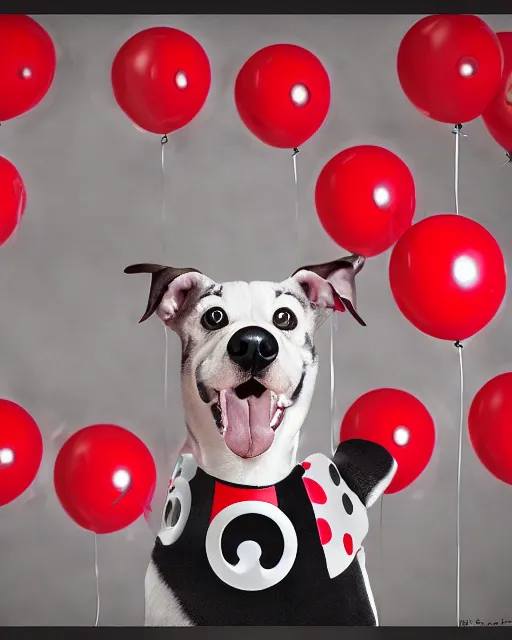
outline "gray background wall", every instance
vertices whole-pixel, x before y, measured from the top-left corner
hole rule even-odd
[[[401,37],[418,16],[123,16],[36,16],[53,37],[59,52],[57,76],[48,97],[31,113],[0,128],[0,153],[15,163],[27,183],[27,212],[16,238],[0,250],[0,396],[20,402],[39,422],[46,446],[43,465],[32,490],[0,512],[0,623],[11,625],[91,625],[95,616],[94,537],[71,522],[58,504],[52,485],[52,463],[63,439],[78,428],[96,422],[115,422],[139,434],[153,451],[159,466],[160,489],[166,482],[165,454],[177,449],[183,435],[178,373],[178,344],[173,336],[170,347],[169,413],[163,408],[164,332],[156,320],[138,327],[148,282],[123,276],[125,265],[144,260],[199,267],[215,279],[280,279],[295,269],[293,178],[290,153],[268,148],[250,135],[237,116],[231,91],[239,67],[256,49],[282,40],[311,48],[324,62],[332,80],[332,105],[326,124],[299,154],[301,262],[323,261],[341,254],[317,222],[313,198],[314,183],[323,164],[340,149],[359,143],[378,143],[400,154],[415,175],[418,196],[417,219],[431,213],[453,211],[453,136],[449,127],[428,120],[415,111],[402,93],[395,73],[395,56]],[[379,504],[372,508],[367,553],[371,578],[384,625],[453,625],[455,621],[455,543],[458,365],[455,347],[423,336],[407,323],[393,303],[387,280],[388,253],[369,262],[359,278],[359,305],[368,323],[367,330],[341,317],[336,361],[339,418],[360,393],[379,386],[400,387],[419,396],[435,417],[438,441],[430,467],[411,488],[384,499],[381,530]],[[204,46],[212,62],[212,90],[203,112],[189,127],[173,135],[167,147],[166,220],[162,227],[160,211],[160,146],[158,137],[137,131],[115,104],[110,87],[110,63],[121,44],[135,32],[154,25],[172,25],[193,34]],[[478,462],[465,437],[462,492],[462,618],[493,620],[510,619],[512,488],[495,480]],[[512,255],[511,168],[500,168],[504,155],[478,120],[464,128],[468,136],[461,141],[460,211],[484,224],[499,239],[506,258]],[[127,530],[98,539],[102,624],[131,625],[143,624],[143,578],[153,540],[143,517]],[[504,307],[494,322],[464,348],[468,404],[486,379],[510,369],[512,309]],[[314,401],[302,441],[302,453],[329,450],[329,332],[327,324],[317,334],[322,363]],[[512,16],[487,16],[494,30],[512,30]],[[165,255],[159,240],[164,230]]]

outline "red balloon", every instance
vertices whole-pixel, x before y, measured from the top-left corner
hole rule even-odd
[[[236,79],[234,91],[236,105],[240,118],[249,130],[264,143],[277,148],[295,148],[300,146],[316,133],[326,118],[330,103],[330,82],[327,72],[318,58],[309,51],[299,46],[290,44],[277,44],[263,48],[251,56],[241,68]]]
[[[34,481],[41,463],[43,452],[43,442],[38,426],[30,415],[19,405],[8,400],[0,399],[0,506],[6,505],[22,494]]]
[[[149,508],[156,485],[156,469],[151,453],[143,442],[129,431],[119,426],[101,424],[83,428],[71,436],[65,443],[59,452],[54,466],[54,482],[57,495],[65,511],[79,526],[99,534],[104,534],[120,530],[128,526]]]
[[[471,405],[468,416],[468,426],[471,442],[475,452],[482,463],[490,473],[503,482],[512,485],[512,373],[505,373],[495,377],[487,382],[476,394]]]
[[[141,31],[130,38],[119,50],[113,62],[111,76],[114,95],[120,107],[135,124],[151,133],[168,134],[185,126],[197,116],[204,104],[209,92],[211,80],[211,73],[209,60],[203,48],[193,37],[182,31],[168,27],[155,27]]]
[[[14,118],[32,109],[41,101],[48,91],[52,83],[56,69],[56,55],[54,45],[49,35],[36,21],[25,15],[3,14],[0,17],[0,122]]]
[[[6,159],[0,156],[0,246],[6,242],[17,227],[25,210],[26,202],[26,193],[23,181],[15,166]]]
[[[400,491],[416,480],[428,465],[434,449],[436,436],[434,422],[425,406],[414,396],[404,391],[390,388],[380,388],[368,392],[359,397],[349,408],[342,421],[340,436],[342,442],[351,439],[363,439],[380,444],[393,456],[397,463],[397,471],[385,493],[390,494]]]
[[[399,81],[406,96],[421,113],[437,121],[454,124],[468,122],[480,116],[493,98],[499,87],[501,79],[503,60],[500,44],[495,34],[484,21],[473,15],[445,15],[426,16],[412,26],[403,38],[398,51],[397,66]]]
[[[503,147],[508,153],[512,152],[512,32],[504,32],[496,34],[501,45],[504,57],[504,65],[501,84],[497,93],[482,115],[484,123],[489,132],[499,145]]]
[[[392,253],[389,266],[389,276],[392,293],[401,312],[419,330],[436,338],[455,341],[469,338],[486,326],[496,314],[504,298],[506,289],[506,267],[500,247],[492,235],[480,224],[463,216],[452,214],[442,214],[429,217],[413,225],[396,244]]]
[[[317,213],[324,228],[331,238],[345,250],[367,257],[378,255],[389,248],[410,226],[414,215],[416,202],[414,180],[407,166],[400,158],[390,151],[378,146],[364,145],[346,149],[335,156],[324,166],[317,180],[315,195]]]

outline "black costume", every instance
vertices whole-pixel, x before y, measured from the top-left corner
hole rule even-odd
[[[379,445],[361,440],[350,440],[340,444],[332,460],[321,454],[314,454],[295,467],[285,479],[270,487],[250,487],[226,483],[206,474],[189,454],[181,457],[170,486],[162,526],[151,557],[159,575],[172,591],[193,625],[378,625],[377,616],[366,572],[362,542],[368,530],[367,509],[388,486],[395,472],[396,464],[390,454]]]

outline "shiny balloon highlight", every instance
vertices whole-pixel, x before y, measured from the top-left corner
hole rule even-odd
[[[62,447],[56,459],[54,470],[54,482],[56,493],[63,508],[74,522],[84,528],[99,534],[105,534],[120,530],[128,526],[149,509],[156,485],[156,468],[151,453],[143,442],[131,432],[116,425],[100,424],[83,428],[71,436]]]
[[[397,155],[382,147],[370,145],[363,145],[346,149],[334,156],[323,168],[316,183],[315,194],[316,209],[322,226],[332,239],[345,250],[367,257],[373,257],[385,251],[395,243],[411,225],[416,205],[415,184],[409,168]]]
[[[208,96],[211,82],[211,71],[208,56],[198,41],[188,34],[178,29],[167,27],[153,27],[137,33],[124,43],[116,55],[112,65],[111,76],[112,87],[116,101],[125,114],[139,127],[149,132],[159,134],[169,134],[189,124],[200,112]]]
[[[441,214],[431,216],[415,224],[402,236],[393,249],[389,265],[389,280],[393,296],[400,311],[416,328],[428,335],[442,340],[459,341],[472,337],[490,323],[498,311],[505,297],[507,279],[504,257],[496,240],[482,225],[461,215],[449,214]]]
[[[276,44],[264,48],[258,51],[247,60],[238,73],[234,89],[235,102],[240,118],[250,132],[266,144],[274,147],[293,149],[301,146],[314,135],[324,122],[330,106],[330,82],[328,74],[320,60],[311,52],[299,46],[290,44]]]
[[[381,445],[391,454],[397,463],[397,471],[385,493],[392,494],[407,488],[421,475],[428,465],[434,450],[436,437],[434,421],[425,406],[412,394],[398,389],[388,388],[381,388],[369,391],[358,398],[348,409],[342,421],[340,432],[340,442],[352,439],[362,439],[371,441]]]
[[[493,476],[507,484],[512,485],[512,373],[508,372],[497,376],[487,382],[478,392],[472,401],[468,415],[468,427],[471,443],[476,454],[483,465]]]
[[[22,115],[37,106],[48,92],[55,76],[57,62],[55,49],[52,39],[41,25],[27,15],[3,14],[0,17],[0,123]]]
[[[453,125],[472,121],[482,114],[496,94],[500,85],[503,66],[503,56],[499,40],[487,24],[475,15],[443,14],[424,17],[412,26],[401,41],[397,58],[397,73],[403,91],[412,104],[424,115],[435,120]]]
[[[43,452],[43,443],[41,434],[37,424],[27,411],[19,405],[8,400],[0,399],[0,506],[8,504],[24,493],[33,482],[40,468]]]

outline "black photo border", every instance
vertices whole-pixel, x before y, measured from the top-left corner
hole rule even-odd
[[[512,13],[512,6],[505,0],[420,0],[406,2],[398,0],[336,0],[318,0],[314,2],[302,0],[230,0],[213,2],[206,0],[190,0],[178,3],[167,0],[146,0],[145,2],[112,0],[76,0],[72,2],[64,0],[3,0],[1,9],[2,13],[51,14],[124,14],[142,15],[155,14],[161,15],[196,14],[296,14],[307,15],[330,14],[398,14],[419,15],[441,13],[465,13],[481,15]]]
[[[249,0],[209,2],[205,0],[189,0],[179,3],[168,0],[147,0],[143,2],[111,0],[75,0],[71,2],[64,0],[2,0],[1,13],[25,13],[33,16],[49,14],[84,15],[121,14],[166,16],[166,24],[172,15],[189,15],[198,14],[213,15],[246,14],[249,20],[251,15],[266,14],[310,15],[371,14],[388,15],[399,14],[414,15],[460,13],[481,15],[512,14],[512,4],[506,0],[420,0],[405,2],[398,0],[337,0],[315,0],[315,2],[301,0]],[[466,640],[511,639],[511,626],[483,622],[474,626],[448,627],[267,627],[204,627],[182,628],[106,627],[0,627],[0,640],[42,640],[49,637],[53,640],[218,640],[311,640],[311,634],[322,640],[448,640],[460,638]]]
[[[504,626],[485,625],[468,627],[299,627],[203,627],[181,628],[106,627],[0,627],[1,640],[40,640],[50,637],[54,640],[216,640],[310,640],[312,634],[324,640],[433,640],[449,640],[461,638],[465,640],[505,640],[511,637],[510,627]]]

